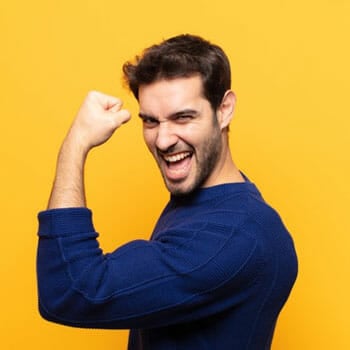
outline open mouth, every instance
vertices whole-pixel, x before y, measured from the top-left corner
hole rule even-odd
[[[190,152],[182,152],[177,154],[171,155],[164,155],[163,158],[166,161],[168,165],[176,163],[181,161],[186,158],[191,156],[193,154]]]
[[[189,151],[179,152],[180,153],[166,155],[162,155],[162,157],[165,162],[166,166],[163,168],[164,174],[169,180],[174,181],[180,181],[185,179],[189,175],[191,167],[191,162],[193,153]]]

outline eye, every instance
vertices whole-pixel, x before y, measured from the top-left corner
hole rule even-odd
[[[175,117],[175,121],[179,123],[185,123],[193,119],[193,116],[189,114],[180,114],[182,115],[178,115]]]
[[[142,121],[144,125],[145,126],[149,128],[151,128],[157,126],[159,122],[158,121],[158,120],[152,117],[148,117],[144,116],[146,117],[142,117]]]

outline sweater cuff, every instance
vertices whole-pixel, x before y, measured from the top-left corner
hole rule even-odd
[[[66,208],[52,209],[40,212],[38,215],[39,224],[38,235],[43,237],[46,236],[62,236],[82,233],[91,232],[95,232],[93,225],[92,218],[92,214],[91,210],[81,207],[83,208]]]

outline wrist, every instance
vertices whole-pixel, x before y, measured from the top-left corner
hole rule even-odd
[[[92,147],[87,143],[85,142],[83,137],[80,135],[76,133],[74,133],[70,130],[64,140],[61,146],[60,153],[61,154],[68,156],[69,154],[69,158],[81,159],[84,162],[89,152]]]

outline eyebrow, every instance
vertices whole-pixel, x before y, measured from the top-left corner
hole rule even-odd
[[[167,118],[169,119],[182,116],[185,115],[193,115],[195,116],[199,114],[200,113],[196,110],[192,109],[186,109],[170,114]],[[158,119],[157,117],[140,112],[139,114],[138,114],[141,119],[150,118],[154,119]]]
[[[144,113],[141,113],[141,112],[137,115],[142,119],[147,119],[149,118],[156,119],[154,116],[148,115]]]

